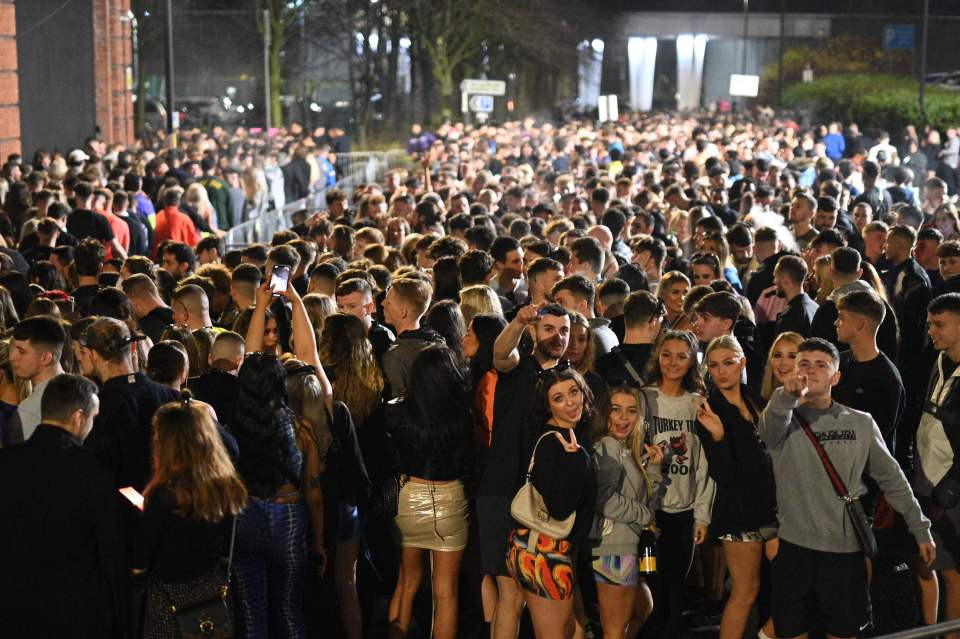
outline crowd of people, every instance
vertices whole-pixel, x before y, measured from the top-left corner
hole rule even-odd
[[[809,126],[772,115],[632,114],[616,124],[522,122],[412,130],[409,164],[348,192],[336,187],[337,158],[326,132],[287,128],[268,138],[222,131],[184,133],[171,142],[128,148],[91,139],[66,155],[38,151],[31,162],[12,155],[0,169],[0,548],[4,569],[0,622],[5,637],[404,637],[673,638],[706,631],[725,639],[821,636],[846,638],[960,618],[960,217],[957,205],[958,131],[861,132],[854,123]],[[326,208],[296,212],[293,227],[246,246],[224,246],[224,230],[322,189]]]

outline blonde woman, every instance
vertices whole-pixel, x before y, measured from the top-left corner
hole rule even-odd
[[[662,449],[646,444],[643,404],[639,389],[623,385],[610,389],[608,398],[603,404],[597,424],[593,453],[597,476],[597,521],[601,534],[600,544],[592,549],[593,573],[596,582],[604,639],[634,638],[653,610],[653,599],[641,570],[637,548],[643,534],[649,535],[660,500]]]
[[[830,275],[832,264],[832,259],[830,255],[825,255],[817,258],[814,264],[814,275],[817,288],[815,301],[819,306],[825,303],[835,288],[834,283]]]
[[[256,167],[248,167],[242,174],[242,183],[244,194],[244,206],[241,221],[244,222],[258,217],[267,210],[269,197],[266,179],[263,169]]]
[[[220,558],[230,551],[234,519],[248,503],[248,493],[232,462],[207,405],[190,399],[189,392],[185,392],[181,400],[160,406],[153,419],[153,477],[144,492],[144,510],[134,547],[133,560],[134,574],[147,574],[148,582],[142,636],[149,639],[179,636],[179,628],[172,609],[187,606],[212,598],[226,582],[226,576],[220,569]]]
[[[325,322],[328,317],[337,312],[337,306],[335,301],[331,296],[317,293],[313,293],[303,296],[303,302],[310,322],[313,327],[317,343],[320,343]]]
[[[187,188],[185,196],[186,202],[195,209],[198,215],[207,225],[210,230],[216,232],[218,229],[216,212],[211,202],[204,186],[197,181]]]
[[[783,385],[783,379],[796,370],[796,361],[799,345],[805,339],[800,334],[793,332],[784,332],[777,337],[770,349],[761,387],[761,394],[764,400],[769,400],[774,390]]]
[[[10,361],[10,340],[1,340],[0,345],[0,448],[21,442],[23,438],[21,430],[17,427],[12,428],[11,420],[16,414],[19,403],[33,392],[31,381],[18,378],[14,375]]]
[[[472,319],[475,315],[482,313],[492,313],[503,316],[503,311],[499,298],[492,288],[486,285],[478,284],[466,287],[460,291],[460,308],[464,318],[465,324],[469,326]]]
[[[684,298],[691,285],[687,276],[678,271],[670,271],[661,278],[656,291],[656,297],[663,301],[666,311],[666,328],[673,328],[681,322],[685,317],[683,309],[684,305]]]

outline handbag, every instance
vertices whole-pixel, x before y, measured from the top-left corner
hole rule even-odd
[[[179,636],[183,639],[232,639],[234,635],[233,618],[228,604],[229,586],[231,574],[237,523],[234,516],[231,534],[230,547],[224,584],[212,598],[179,608],[170,601],[170,611],[179,629]]]
[[[544,438],[553,435],[563,440],[562,434],[552,431],[548,431],[540,436],[534,447],[527,470],[525,482],[522,487],[518,490],[511,503],[511,515],[518,522],[531,531],[528,547],[535,548],[537,538],[542,534],[557,540],[565,539],[570,533],[574,525],[576,513],[572,513],[564,519],[560,520],[551,517],[542,496],[531,482],[531,477],[534,467],[536,450]],[[576,435],[571,431],[571,443],[576,444]]]
[[[838,497],[844,502],[845,510],[850,520],[862,551],[869,557],[876,557],[878,550],[877,543],[872,527],[858,498],[851,496],[848,491],[826,452],[814,434],[808,422],[798,411],[794,410],[792,414],[814,447]]]

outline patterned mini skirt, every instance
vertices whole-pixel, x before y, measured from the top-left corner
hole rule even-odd
[[[518,528],[510,532],[506,562],[508,571],[522,589],[547,599],[556,600],[570,599],[573,595],[575,582],[572,556],[573,546],[569,540],[556,540],[543,534],[539,534],[534,547],[530,547],[531,530],[524,528]]]

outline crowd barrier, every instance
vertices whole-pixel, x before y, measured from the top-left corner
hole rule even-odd
[[[294,213],[302,209],[314,211],[326,208],[325,188],[317,188],[307,197],[287,204],[280,209],[272,209],[251,220],[235,226],[227,231],[224,239],[227,249],[239,248],[255,242],[269,242],[275,232],[293,227],[292,217]],[[401,165],[406,155],[403,150],[391,150],[383,152],[361,152],[341,154],[337,155],[337,161],[342,171],[342,176],[335,186],[349,194],[360,184],[371,182],[381,182],[389,169]]]

